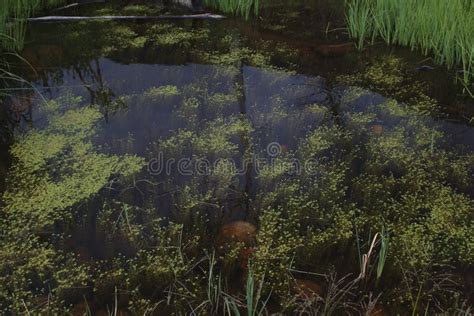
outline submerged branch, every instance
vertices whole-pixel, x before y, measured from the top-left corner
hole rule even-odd
[[[95,20],[133,20],[172,19],[224,19],[225,16],[207,13],[203,14],[183,15],[171,15],[149,16],[48,16],[32,18],[26,19],[30,22],[51,22],[72,21]]]

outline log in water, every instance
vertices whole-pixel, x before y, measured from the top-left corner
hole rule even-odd
[[[27,21],[32,22],[59,22],[91,20],[141,20],[164,19],[224,19],[225,16],[214,14],[207,13],[203,14],[183,15],[171,15],[149,16],[48,16],[32,18],[28,18]]]

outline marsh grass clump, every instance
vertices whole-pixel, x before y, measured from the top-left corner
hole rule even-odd
[[[400,44],[415,49],[419,49],[426,55],[433,55],[437,62],[446,65],[450,68],[457,66],[462,67],[463,71],[462,79],[467,87],[473,76],[474,46],[473,38],[470,34],[474,33],[474,6],[472,2],[462,0],[448,1],[428,0],[416,2],[410,2],[399,0],[379,0],[375,1],[359,0],[346,0],[348,29],[352,37],[358,39],[358,45],[361,49],[367,39],[373,41],[376,37],[380,37],[389,44]]]
[[[205,5],[217,8],[217,9],[226,13],[238,14],[248,19],[251,13],[258,14],[259,10],[260,0],[204,0]]]
[[[4,0],[0,9],[0,43],[1,47],[10,50],[20,50],[23,46],[24,37],[26,32],[26,23],[25,19],[29,17],[37,11],[42,9],[55,7],[65,2],[64,0],[28,0],[24,1]]]

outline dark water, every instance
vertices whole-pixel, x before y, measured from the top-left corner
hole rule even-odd
[[[94,141],[98,145],[105,145],[111,153],[131,153],[153,159],[157,153],[150,149],[153,143],[168,138],[184,128],[198,133],[210,122],[217,119],[244,119],[253,129],[237,141],[238,153],[234,158],[241,161],[250,147],[254,153],[264,152],[270,143],[278,143],[284,152],[297,150],[299,140],[321,123],[308,105],[317,104],[323,106],[333,116],[328,120],[339,121],[348,113],[360,112],[371,113],[371,105],[384,102],[394,91],[377,91],[377,83],[367,83],[365,94],[343,106],[340,102],[346,87],[338,78],[342,75],[356,74],[388,56],[399,59],[403,65],[405,94],[396,94],[401,101],[416,92],[406,88],[413,82],[421,82],[425,88],[425,93],[439,105],[429,110],[431,124],[446,132],[444,140],[447,147],[464,145],[468,151],[474,144],[474,130],[471,126],[473,101],[460,93],[460,87],[456,86],[452,74],[437,65],[431,71],[418,71],[417,67],[431,63],[425,57],[401,48],[377,44],[360,52],[350,49],[343,52],[321,53],[321,46],[349,43],[347,35],[341,27],[344,23],[340,4],[329,1],[318,1],[310,3],[295,2],[291,5],[275,2],[264,5],[260,19],[247,21],[235,18],[218,21],[189,21],[33,23],[29,25],[25,48],[21,54],[31,66],[18,65],[18,71],[33,83],[36,92],[31,90],[16,92],[3,103],[6,129],[3,143],[11,142],[12,136],[32,127],[43,127],[47,120],[35,106],[42,101],[37,92],[47,99],[54,99],[66,94],[82,95],[84,104],[95,104],[103,114],[102,130]],[[146,10],[132,7],[137,3],[117,2],[111,5],[93,4],[60,13],[68,15],[121,14],[167,14],[181,9],[157,6],[148,2]],[[179,91],[178,95],[167,97],[146,97],[146,90],[164,86],[175,86]],[[242,191],[252,195],[252,175],[246,175],[238,185]],[[176,105],[192,97],[199,105],[199,109],[181,109]],[[9,162],[7,150],[2,149],[0,172],[5,175]],[[378,113],[378,124],[386,128],[395,127],[398,122],[382,117]],[[219,105],[211,105],[213,95],[230,96]],[[156,40],[156,34],[171,34],[176,38]],[[15,102],[24,104],[19,110],[11,109]],[[152,29],[161,25],[167,25],[165,29]],[[238,203],[242,204],[245,197],[240,195]],[[161,182],[167,177],[157,176]],[[178,187],[182,180],[176,179]]]
[[[232,158],[242,169],[249,154],[267,159],[274,157],[270,145],[277,144],[277,154],[290,154],[298,150],[302,139],[318,126],[350,125],[349,117],[355,113],[375,114],[368,126],[377,134],[407,122],[375,108],[393,95],[401,102],[408,102],[420,91],[411,91],[414,81],[425,86],[424,94],[438,104],[425,112],[424,121],[444,132],[442,147],[471,151],[474,145],[473,101],[461,94],[460,87],[454,83],[453,74],[438,66],[434,70],[425,72],[416,70],[419,65],[432,64],[423,56],[400,47],[387,47],[377,43],[361,52],[354,50],[326,54],[321,53],[322,45],[334,45],[348,42],[347,34],[341,29],[343,18],[339,4],[333,1],[318,1],[307,4],[303,1],[290,5],[273,2],[264,7],[261,19],[246,21],[233,17],[220,21],[81,22],[29,24],[23,56],[35,71],[19,63],[17,68],[33,85],[37,92],[15,92],[3,102],[5,132],[4,143],[12,142],[13,137],[32,127],[45,127],[48,118],[37,107],[42,101],[39,92],[48,100],[71,94],[84,97],[80,106],[92,104],[103,114],[99,133],[93,142],[105,151],[116,154],[130,153],[145,157],[148,162],[194,157],[207,158],[213,163],[218,158]],[[216,186],[212,179],[179,173],[174,165],[169,173],[144,171],[142,177],[157,184],[137,183],[138,190],[126,196],[126,200],[158,209],[161,214],[171,216],[181,190],[191,183],[197,183],[203,193]],[[256,206],[251,203],[258,188],[255,169],[250,168],[240,173],[237,180],[230,183],[231,190],[219,199],[225,201],[220,210],[227,219],[250,219]],[[363,81],[358,84],[364,91],[347,101],[348,86],[340,76],[362,73],[369,67],[390,57],[397,59],[403,67],[399,89],[375,82]],[[182,152],[174,153],[160,144],[168,139],[177,144],[182,130],[191,131],[196,139],[206,138],[205,149],[184,147]],[[95,258],[107,257],[108,251],[100,241],[77,232],[75,249],[83,249]],[[79,14],[90,15],[99,12],[116,12],[127,4],[121,3],[113,6],[93,5],[65,12],[72,15]],[[0,172],[4,178],[10,164],[6,145],[1,148]],[[222,143],[219,137],[229,129],[229,124],[238,129],[229,136],[231,145]],[[14,111],[12,104],[19,101],[33,106]],[[116,246],[122,252],[127,252],[127,246]],[[156,38],[160,35],[172,34],[170,38]],[[160,87],[176,91],[155,90]]]

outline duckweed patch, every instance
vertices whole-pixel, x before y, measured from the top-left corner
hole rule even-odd
[[[158,24],[152,26],[149,31],[148,34],[149,39],[154,43],[159,46],[168,46],[172,45],[189,46],[193,43],[207,39],[209,35],[207,29],[190,30],[171,24]]]
[[[258,67],[269,68],[270,58],[259,52],[250,49],[246,47],[233,49],[228,52],[213,52],[206,54],[208,55],[203,58],[210,63],[215,64],[229,66],[238,66],[242,64],[242,63]]]
[[[63,211],[88,198],[95,194],[109,182],[112,175],[118,175],[129,176],[139,171],[143,165],[143,160],[137,157],[129,156],[122,157],[105,155],[95,150],[89,139],[96,134],[96,127],[101,115],[96,109],[87,108],[71,109],[63,113],[52,114],[49,118],[49,126],[43,130],[33,130],[24,135],[12,148],[11,152],[16,162],[9,176],[10,189],[4,193],[3,198],[6,205],[5,212],[22,212],[35,219],[39,227],[50,225],[56,220],[64,216]]]
[[[161,97],[168,97],[181,95],[179,90],[176,86],[168,85],[167,85],[165,86],[154,87],[147,90],[143,93],[144,98],[149,98],[153,99]]]
[[[414,80],[402,60],[393,56],[386,56],[386,57],[367,66],[364,70],[352,75],[343,75],[338,77],[339,81],[346,84],[358,86],[363,86],[369,89],[408,103],[414,108],[421,112],[428,113],[434,112],[438,107],[437,101],[427,95],[428,85],[423,82]]]

